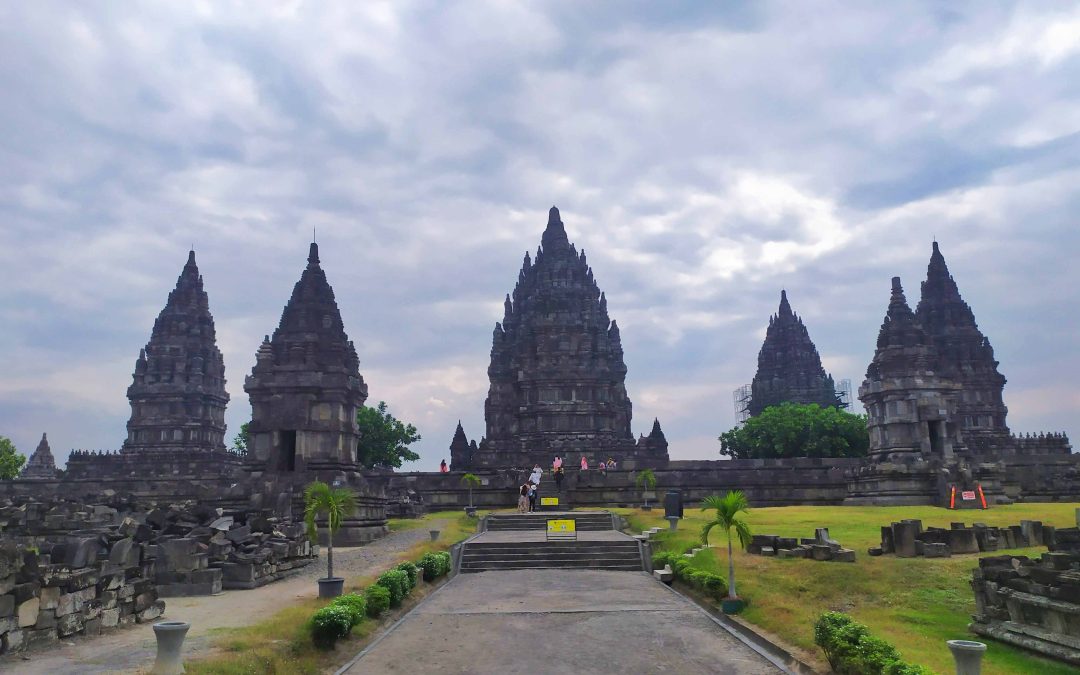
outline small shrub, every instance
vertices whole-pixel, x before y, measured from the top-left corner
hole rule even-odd
[[[391,604],[391,593],[389,589],[380,585],[372,585],[365,590],[364,597],[366,604],[366,610],[369,617],[376,618],[388,610]]]
[[[662,569],[666,566],[670,566],[674,571],[676,561],[682,557],[671,551],[661,551],[653,555],[652,561],[653,565],[653,569],[657,570]]]
[[[385,572],[378,577],[376,581],[377,585],[385,587],[390,593],[390,604],[393,608],[399,606],[404,598],[408,593],[410,589],[408,585],[408,575],[402,570],[392,569]]]
[[[452,568],[452,558],[449,552],[444,551],[436,554],[436,557],[439,563],[439,576],[443,576],[449,574]]]
[[[923,675],[933,672],[921,666],[903,662],[898,651],[886,641],[872,635],[867,627],[845,614],[838,612],[826,612],[819,617],[814,626],[814,641],[822,649],[834,672],[838,675]]]
[[[352,627],[351,612],[347,607],[331,604],[319,610],[313,615],[311,624],[313,641],[319,648],[326,649],[333,648],[337,640],[348,635]]]
[[[397,565],[395,569],[400,570],[406,573],[410,589],[415,587],[418,581],[419,575],[419,568],[412,562],[405,561]]]
[[[439,576],[441,565],[435,553],[424,553],[424,555],[417,561],[416,566],[422,571],[424,580],[429,582],[433,581]]]
[[[364,597],[356,593],[352,593],[340,596],[331,603],[331,606],[338,606],[343,607],[350,613],[351,625],[356,626],[363,620],[367,613],[367,605]]]

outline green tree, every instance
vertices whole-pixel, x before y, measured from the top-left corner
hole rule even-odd
[[[23,466],[26,461],[26,457],[19,453],[11,440],[5,436],[0,436],[0,479],[10,479],[18,477]]]
[[[655,489],[657,482],[656,476],[652,469],[647,468],[639,472],[635,480],[636,485],[640,488],[643,488],[645,495],[645,506],[648,507],[648,501],[647,494]]]
[[[737,597],[733,556],[732,534],[730,530],[734,529],[744,550],[751,540],[751,532],[747,523],[739,514],[749,512],[749,503],[743,491],[728,491],[723,497],[714,495],[706,498],[702,501],[702,511],[715,510],[715,514],[712,520],[704,525],[701,534],[701,540],[703,544],[708,544],[708,536],[713,527],[719,527],[727,532],[729,572],[728,583],[728,597],[733,599]]]
[[[721,454],[737,459],[785,458],[794,457],[862,457],[867,455],[869,446],[866,416],[853,414],[834,407],[823,408],[815,404],[786,403],[768,407],[758,415],[750,418],[742,425],[720,435]]]
[[[240,454],[247,454],[250,440],[250,422],[246,422],[241,425],[239,433],[234,437],[232,450]]]
[[[422,439],[414,425],[403,423],[390,414],[384,401],[380,401],[375,408],[361,406],[357,413],[357,422],[359,426],[358,460],[361,465],[367,468],[378,466],[399,468],[404,461],[416,461],[420,455],[408,449],[409,445]]]
[[[356,498],[352,490],[346,487],[332,488],[322,481],[315,481],[306,486],[304,494],[305,508],[305,523],[308,535],[313,543],[317,543],[317,518],[323,515],[327,517],[327,578],[333,578],[333,533],[339,529],[344,518],[353,513],[356,507]]]

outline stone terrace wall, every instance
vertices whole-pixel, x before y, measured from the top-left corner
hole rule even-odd
[[[193,451],[188,453],[143,451],[138,453],[107,453],[76,450],[68,458],[65,474],[68,479],[84,480],[130,478],[171,478],[182,477],[190,479],[213,480],[234,472],[238,475],[244,458],[235,452]]]
[[[856,466],[860,460],[787,459],[783,460],[670,461],[665,469],[653,469],[657,479],[657,497],[661,498],[666,489],[681,488],[685,500],[692,503],[709,495],[732,489],[743,489],[755,506],[814,504],[824,505],[841,503],[846,495],[847,485],[845,471]],[[468,505],[468,488],[461,483],[462,472],[438,473],[365,473],[371,483],[384,486],[391,500],[409,495],[410,502],[421,501],[430,509],[456,509]],[[567,470],[563,485],[569,503],[574,506],[595,506],[642,503],[642,490],[635,485],[636,472],[619,469],[602,475],[594,469],[583,473],[572,468]],[[473,491],[473,503],[481,508],[508,507],[517,505],[517,487],[528,477],[525,470],[474,470],[484,483]],[[541,494],[552,494],[554,480],[547,466],[541,484]]]

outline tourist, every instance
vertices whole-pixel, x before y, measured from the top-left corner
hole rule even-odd
[[[563,460],[560,456],[556,455],[552,463],[553,471],[559,470],[563,468]]]
[[[598,465],[598,469],[601,476],[607,475],[606,474],[607,466],[605,462],[601,461]]]
[[[447,473],[449,472],[449,468],[445,459],[444,458],[441,462],[440,467],[440,473]]]
[[[529,509],[529,501],[530,483],[525,481],[519,488],[519,492],[518,509],[519,513],[526,513]]]
[[[536,509],[537,491],[537,485],[530,480],[527,484],[528,488],[527,498],[528,504],[528,511],[533,513]]]
[[[613,458],[609,458],[607,465],[608,470],[615,470],[616,468],[616,463],[614,459]]]
[[[542,470],[539,465],[540,464],[535,464],[531,474],[529,480],[537,486],[539,486],[542,474]]]
[[[564,471],[561,462],[558,467],[553,470],[553,474],[557,490],[561,492],[561,488],[562,482],[564,475]]]
[[[580,463],[580,470],[584,472],[588,470],[589,466],[587,458],[582,455]]]

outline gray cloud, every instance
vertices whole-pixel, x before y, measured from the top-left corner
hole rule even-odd
[[[302,266],[313,227],[374,401],[383,399],[423,432],[420,468],[435,468],[460,417],[473,437],[481,434],[490,333],[527,250],[536,250],[548,205],[559,204],[572,239],[585,250],[623,332],[638,432],[660,415],[676,457],[714,457],[716,435],[733,424],[731,389],[751,379],[765,324],[785,286],[834,376],[861,381],[887,301],[889,276],[900,274],[915,299],[934,235],[1001,361],[1014,429],[1070,429],[1080,404],[1072,382],[1080,372],[1072,338],[1080,328],[1076,265],[1080,126],[1080,12],[1057,5],[961,3],[940,7],[786,3],[656,4],[322,3],[317,7],[236,2],[194,7],[136,2],[110,8],[40,3],[0,8],[0,129],[0,264],[6,272],[0,293],[0,430],[27,453],[47,430],[60,460],[71,447],[116,448],[123,437],[130,370],[191,246],[195,245],[225,354],[233,431],[249,413],[241,386],[262,335],[272,331]]]

